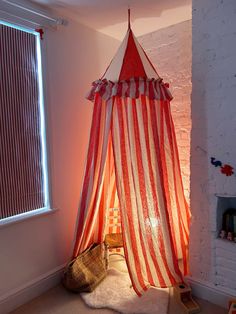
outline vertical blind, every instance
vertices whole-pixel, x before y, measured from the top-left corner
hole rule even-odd
[[[0,219],[20,214],[26,212],[45,207],[44,186],[44,179],[42,159],[42,147],[40,125],[40,107],[37,58],[37,42],[34,34],[0,24]]]

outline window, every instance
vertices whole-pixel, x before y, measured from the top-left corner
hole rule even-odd
[[[45,129],[43,103],[42,77],[41,62],[40,41],[39,34],[5,23],[0,22],[0,222],[3,223],[16,218],[41,212],[49,209],[48,183],[46,153]]]

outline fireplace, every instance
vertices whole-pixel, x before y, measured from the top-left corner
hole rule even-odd
[[[217,195],[216,228],[216,234],[214,242],[215,266],[215,278],[214,282],[216,286],[219,286],[225,289],[231,289],[235,295],[236,291],[236,235],[235,230],[236,218],[236,195],[224,195]],[[223,229],[226,235],[220,236]],[[232,233],[232,237],[231,237],[229,233]]]
[[[217,195],[218,200],[217,201],[217,233],[217,237],[224,240],[232,241],[236,243],[236,196],[222,195]]]

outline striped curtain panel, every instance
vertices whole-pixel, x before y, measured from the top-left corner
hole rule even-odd
[[[133,286],[137,293],[144,291],[150,286],[167,287],[183,281],[183,275],[188,272],[188,261],[187,252],[189,233],[189,211],[184,196],[173,128],[168,101],[152,100],[145,96],[136,99],[126,98],[116,98],[113,110],[112,133],[117,180],[117,185],[123,224],[123,235],[127,262]]]
[[[108,102],[104,102],[98,94],[96,97],[96,106],[94,107],[91,132],[90,137],[85,174],[79,208],[77,232],[74,250],[74,257],[87,248],[90,244],[104,241],[104,234],[106,218],[106,209],[108,208],[115,207],[115,197],[116,189],[115,185],[114,166],[113,153],[111,154],[112,149],[111,144],[111,134],[112,102],[111,98]],[[113,191],[114,196],[110,195]]]
[[[136,98],[114,96],[106,100],[97,92],[95,94],[93,118],[86,169],[79,209],[77,234],[74,250],[74,257],[87,248],[91,243],[104,241],[104,226],[106,213],[109,207],[114,207],[111,201],[108,205],[106,200],[114,200],[117,191],[120,207],[124,250],[127,264],[133,287],[139,295],[150,286],[163,287],[172,286],[182,281],[184,276],[188,271],[188,250],[190,211],[184,197],[178,154],[173,124],[170,112],[169,99],[151,99],[144,94]],[[108,170],[115,169],[115,180],[113,180],[114,172]],[[110,180],[110,187],[107,187],[107,180]]]
[[[41,157],[40,112],[37,65],[36,38],[34,34],[29,33],[0,24],[0,150],[0,217],[1,219],[44,207],[45,205],[43,183],[43,173]]]

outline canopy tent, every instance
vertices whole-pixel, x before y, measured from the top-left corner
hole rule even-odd
[[[188,252],[190,212],[184,196],[175,133],[170,108],[171,95],[167,86],[159,76],[129,27],[126,35],[117,53],[101,79],[94,82],[88,98],[94,102],[94,107],[87,160],[79,208],[74,257],[87,248],[90,244],[103,242],[107,209],[116,206],[120,208],[125,257],[133,287],[139,295],[150,286],[167,287],[183,281],[183,277],[188,271]]]

